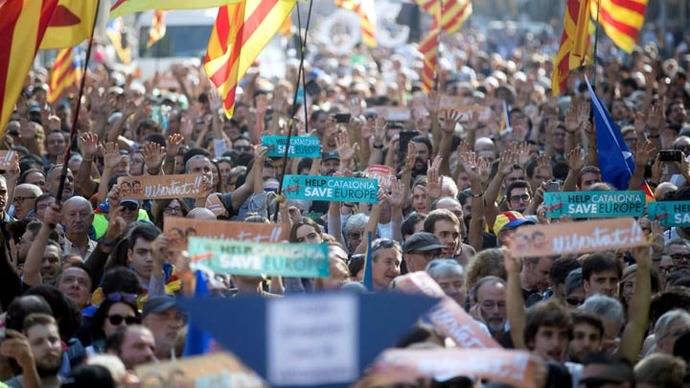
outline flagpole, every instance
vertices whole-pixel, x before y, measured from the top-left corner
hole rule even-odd
[[[90,34],[84,62],[84,70],[81,77],[79,91],[77,97],[75,109],[70,134],[70,138],[63,163],[58,189],[56,196],[56,203],[60,204],[62,200],[64,187],[67,175],[69,161],[71,157],[72,149],[76,143],[77,127],[81,106],[81,102],[84,91],[86,78],[93,44],[95,30],[98,20],[100,5],[100,0],[96,0],[96,12]]]
[[[291,113],[288,123],[288,133],[286,141],[285,151],[283,157],[283,164],[277,192],[278,195],[282,194],[283,182],[288,162],[288,153],[290,145],[294,124],[294,117],[297,113],[297,102],[300,80],[302,77],[304,70],[304,65],[305,49],[307,42],[308,32],[310,25],[313,7],[313,0],[310,0],[305,30],[304,37],[302,40],[301,31],[298,31],[300,48],[300,59],[297,77],[293,99]],[[308,122],[306,102],[306,90],[303,84],[303,104],[305,108],[305,128],[308,128]],[[273,218],[276,222],[279,213],[277,210]],[[299,3],[297,3],[298,15],[298,22],[300,22],[299,13]]]
[[[305,132],[309,134],[309,128],[308,107],[306,103],[306,73],[302,67],[300,71],[301,75],[302,89],[305,94],[305,99],[303,104],[304,112]],[[301,58],[303,58],[305,54],[306,48],[306,36],[308,28],[308,23],[305,31],[304,41],[301,34],[301,18],[299,8],[299,1],[296,6],[297,7],[297,11],[298,33],[301,51]],[[296,86],[299,85],[300,79],[298,79]]]
[[[592,85],[595,91],[596,90],[597,72],[597,62],[598,64],[597,56],[597,52],[599,37],[599,22],[600,10],[601,0],[597,0],[597,8],[595,28],[595,33],[593,51],[593,64],[594,69],[592,81]]]

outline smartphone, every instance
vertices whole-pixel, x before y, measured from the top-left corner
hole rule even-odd
[[[337,123],[342,124],[349,123],[351,118],[351,114],[349,113],[337,113],[333,115],[333,116],[336,122]]]
[[[419,135],[419,131],[399,131],[399,154],[402,157],[398,160],[403,160],[406,156],[408,144],[415,136]]]
[[[544,189],[548,192],[557,192],[561,191],[561,184],[562,184],[560,180],[550,180],[547,182],[546,189]]]
[[[680,150],[668,149],[666,150],[661,150],[659,153],[659,161],[664,162],[681,162],[682,160],[682,153]]]

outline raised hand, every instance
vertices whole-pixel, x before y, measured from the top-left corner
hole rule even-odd
[[[574,101],[571,105],[566,115],[564,123],[567,131],[572,133],[576,131],[581,127],[584,122],[589,120],[589,104],[585,101]]]
[[[406,157],[404,163],[404,170],[407,171],[412,171],[416,161],[416,149],[413,143],[409,142],[407,146],[407,150]]]
[[[657,131],[662,129],[666,121],[663,102],[656,101],[651,107],[649,113],[647,116],[646,126],[653,130]]]
[[[459,162],[462,166],[464,171],[468,176],[472,180],[476,179],[480,179],[480,172],[479,170],[481,158],[479,158],[475,152],[471,151],[467,152],[459,152]]]
[[[580,147],[576,147],[569,152],[567,158],[567,163],[569,168],[577,174],[584,166],[585,161],[583,157],[583,152]]]
[[[634,126],[635,130],[638,135],[644,134],[645,128],[646,128],[647,118],[647,113],[640,111],[635,112]]]
[[[78,144],[81,152],[84,158],[88,160],[92,160],[94,156],[98,151],[99,147],[98,138],[98,134],[90,132],[85,132],[80,135]]]
[[[124,235],[127,228],[127,224],[120,214],[122,210],[119,206],[119,198],[114,202],[117,202],[117,205],[110,201],[109,202],[110,205],[109,212],[108,228],[104,237],[105,240],[112,242],[117,240]]]
[[[398,208],[402,208],[403,204],[404,204],[405,198],[403,197],[404,189],[403,183],[395,178],[393,178],[391,182],[391,191],[389,197],[389,204],[393,207]]]
[[[440,198],[442,191],[442,175],[439,174],[440,167],[442,162],[442,158],[440,156],[436,156],[431,163],[428,164],[427,177],[427,195],[431,198]]]
[[[633,150],[635,157],[635,161],[637,166],[644,167],[654,155],[656,151],[654,146],[651,141],[645,140],[644,142],[638,141],[635,146]]]
[[[120,153],[117,143],[109,142],[104,144],[103,151],[104,165],[105,169],[114,170],[112,169],[116,168],[121,161],[123,156]]]
[[[348,131],[341,131],[336,138],[336,148],[341,159],[341,160],[348,161],[352,160],[359,146],[358,144],[352,145],[350,142],[350,137]]]
[[[166,153],[165,147],[161,147],[161,145],[157,143],[149,142],[143,146],[141,152],[147,169],[151,169],[158,170],[162,164],[165,157]]]
[[[445,135],[453,135],[454,132],[457,125],[460,123],[462,116],[460,113],[454,110],[445,110],[442,115],[442,124],[441,129]]]
[[[518,144],[515,149],[518,159],[518,163],[519,165],[524,167],[530,159],[530,154],[531,150],[529,144],[525,142]]]
[[[170,134],[166,140],[166,144],[165,151],[168,157],[175,157],[184,143],[184,137],[179,133]]]
[[[208,94],[209,99],[209,103],[211,110],[212,114],[217,114],[222,107],[222,102],[219,94],[216,88],[211,88]]]
[[[383,144],[385,137],[386,121],[384,117],[380,116],[376,118],[374,128],[373,139],[374,145]]]
[[[515,149],[511,148],[507,148],[500,156],[499,161],[499,171],[504,175],[508,175],[512,172],[513,168],[518,162],[518,154]]]
[[[193,124],[192,119],[185,114],[183,114],[180,119],[180,132],[185,139],[191,139],[193,132]]]

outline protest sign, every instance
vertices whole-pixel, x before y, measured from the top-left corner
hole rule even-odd
[[[512,253],[517,257],[536,257],[556,255],[571,253],[581,253],[620,249],[629,249],[647,244],[647,239],[637,222],[632,218],[613,218],[580,222],[572,222],[543,225],[524,226],[516,230],[512,236],[509,246]]]
[[[292,136],[290,139],[290,146],[288,152],[288,158],[316,158],[321,157],[321,148],[320,139],[315,136]],[[262,145],[268,148],[267,157],[283,157],[285,154],[285,148],[287,144],[287,136],[268,135],[261,138]]]
[[[15,151],[0,151],[0,170],[6,171],[11,169],[14,161],[17,157],[17,155]]]
[[[136,199],[171,199],[192,198],[205,197],[208,193],[202,179],[202,175],[197,175],[187,174],[185,175],[155,175],[133,176],[123,176],[118,178],[119,193],[121,198]]]
[[[496,348],[500,347],[490,335],[459,305],[454,301],[446,296],[440,287],[426,272],[419,271],[395,278],[395,287],[407,293],[420,293],[432,297],[443,299],[425,316],[441,334],[450,338],[461,348]]]
[[[189,314],[189,319],[201,328],[208,331],[223,348],[230,349],[243,363],[263,377],[273,386],[296,385],[301,386],[314,385],[345,386],[356,379],[384,349],[394,346],[397,341],[410,330],[419,317],[438,301],[424,296],[395,293],[365,294],[345,293],[332,294],[321,293],[288,296],[284,298],[264,298],[257,296],[247,296],[240,298],[216,298],[212,297],[178,298],[178,306]],[[356,368],[353,374],[353,362]]]
[[[174,249],[186,249],[187,245],[187,239],[189,236],[212,237],[227,240],[254,242],[258,243],[263,242],[276,243],[287,239],[288,225],[251,223],[216,220],[212,220],[192,219],[180,217],[165,217],[164,222],[164,232],[175,240]]]
[[[237,275],[256,276],[262,275],[309,278],[321,278],[329,276],[328,249],[327,244],[296,244],[256,243],[189,236],[188,241],[188,251],[190,256],[199,258],[196,263],[206,267],[212,271],[218,273]]]
[[[575,219],[588,218],[640,217],[644,212],[646,204],[645,194],[641,191],[585,191],[581,192],[546,192],[544,195],[544,204],[549,218],[558,218],[565,216]]]
[[[395,171],[392,167],[384,165],[370,165],[365,171],[365,175],[369,178],[376,179],[380,187],[386,191],[390,191],[392,182],[395,177]]]
[[[261,378],[228,353],[217,353],[204,356],[183,358],[175,361],[156,362],[135,367],[135,373],[139,379],[142,387],[159,388],[180,387],[185,386],[201,388],[222,387],[266,387],[267,385]]]
[[[283,182],[284,192],[289,200],[299,200],[349,202],[377,203],[379,186],[375,179],[325,176],[286,175]]]
[[[662,201],[651,203],[648,208],[648,215],[650,219],[658,221],[665,227],[690,227],[690,201]]]
[[[489,380],[493,382],[500,382],[517,387],[534,388],[542,386],[539,382],[543,382],[545,369],[539,367],[539,360],[525,351],[496,349],[391,349],[385,351],[377,360],[372,368],[372,376],[367,381],[369,386],[382,386],[405,382],[413,382],[420,377],[433,378],[444,381],[454,377],[462,376]]]

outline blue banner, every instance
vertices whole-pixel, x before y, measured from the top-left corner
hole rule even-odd
[[[283,191],[289,200],[297,200],[349,202],[377,203],[379,187],[377,179],[343,177],[321,176],[295,175],[285,175],[283,183]]]
[[[316,158],[321,157],[321,148],[320,139],[315,136],[292,136],[290,139],[290,146],[288,152],[288,158]],[[287,143],[287,136],[269,135],[261,137],[262,145],[268,148],[267,157],[283,157],[285,154],[285,150]]]
[[[662,201],[660,202],[654,202],[649,205],[648,212],[649,219],[658,221],[665,227],[690,227],[690,201]]]
[[[568,217],[574,219],[595,218],[638,217],[644,214],[646,202],[645,194],[641,191],[585,191],[583,192],[546,192],[544,195],[544,205],[547,211],[547,217],[552,218]]]

